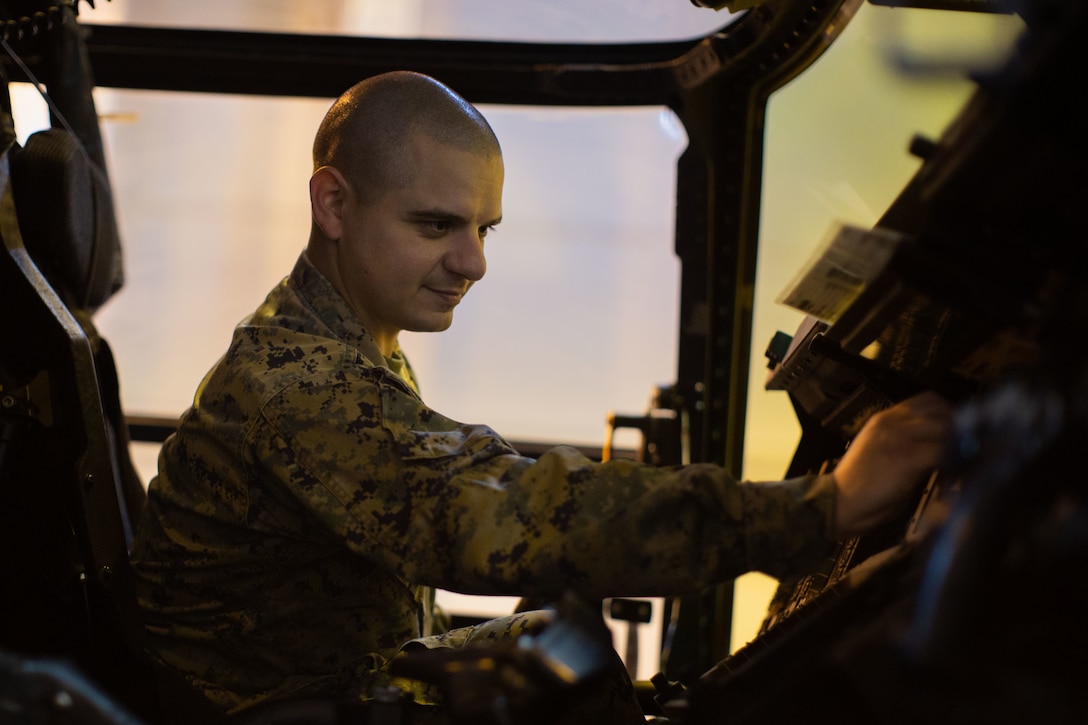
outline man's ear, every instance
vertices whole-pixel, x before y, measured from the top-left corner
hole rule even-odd
[[[311,177],[309,184],[312,216],[314,223],[329,240],[338,240],[343,234],[343,214],[346,192],[346,185],[340,172],[332,166],[324,166],[317,169]]]

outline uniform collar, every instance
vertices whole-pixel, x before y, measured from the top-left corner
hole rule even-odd
[[[288,285],[294,289],[301,300],[319,320],[323,324],[328,327],[333,336],[356,347],[372,364],[389,367],[376,341],[366,329],[345,300],[332,284],[309,260],[304,251],[300,256],[288,279]]]

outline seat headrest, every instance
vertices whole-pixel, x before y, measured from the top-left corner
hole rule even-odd
[[[110,298],[123,284],[122,253],[108,178],[101,168],[91,161],[77,139],[64,129],[51,128],[31,134],[22,148],[14,148],[11,157],[11,180],[18,220],[27,251],[67,304],[92,312]]]

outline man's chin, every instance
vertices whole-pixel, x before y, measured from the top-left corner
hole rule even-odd
[[[418,322],[413,326],[404,328],[408,331],[413,332],[441,332],[450,328],[453,321],[453,314],[447,316]]]

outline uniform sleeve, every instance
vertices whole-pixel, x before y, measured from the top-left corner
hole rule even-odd
[[[557,447],[536,460],[520,456],[489,427],[462,424],[436,413],[399,386],[380,382],[342,381],[284,392],[265,407],[262,420],[267,429],[250,433],[261,466],[290,489],[321,522],[350,548],[409,581],[465,593],[554,596],[570,588],[590,597],[681,594],[755,569],[778,577],[825,553],[834,500],[830,478],[815,476],[774,483],[739,483],[719,467],[705,463],[666,470],[624,460],[594,463],[569,447]]]

